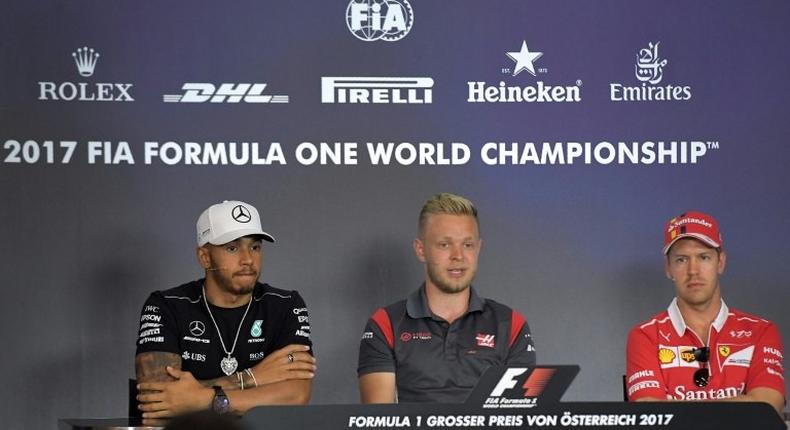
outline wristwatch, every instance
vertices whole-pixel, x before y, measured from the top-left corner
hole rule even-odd
[[[212,386],[215,392],[213,400],[211,409],[215,412],[219,414],[224,414],[230,412],[230,402],[226,394],[223,389],[219,386]]]

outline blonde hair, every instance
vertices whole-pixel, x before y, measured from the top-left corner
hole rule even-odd
[[[428,199],[424,204],[419,215],[418,228],[419,236],[423,235],[425,225],[429,216],[440,214],[473,216],[479,228],[478,210],[471,201],[461,196],[449,193],[439,193]]]

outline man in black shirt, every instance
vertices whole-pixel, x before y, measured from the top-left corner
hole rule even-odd
[[[267,404],[302,404],[309,400],[315,363],[311,350],[309,318],[304,301],[296,291],[281,290],[259,282],[262,254],[262,240],[273,243],[275,238],[262,230],[258,211],[251,205],[237,201],[227,201],[211,206],[202,213],[197,222],[197,260],[205,271],[205,277],[165,291],[156,291],[150,295],[142,309],[135,364],[140,393],[138,400],[145,419],[167,418],[191,411],[211,408],[220,413],[242,413],[255,406]]]

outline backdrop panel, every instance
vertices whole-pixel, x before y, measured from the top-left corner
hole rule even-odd
[[[787,1],[470,1],[387,0],[381,7],[403,15],[374,17],[370,1],[105,2],[48,1],[3,3],[0,15],[0,177],[3,292],[0,313],[5,351],[0,358],[1,414],[8,428],[54,428],[57,416],[118,417],[126,412],[126,378],[131,377],[140,307],[148,293],[202,276],[194,256],[194,222],[202,209],[224,199],[246,200],[261,209],[265,229],[279,240],[266,248],[262,280],[280,288],[298,289],[309,305],[319,366],[312,403],[355,403],[357,344],[367,318],[375,308],[401,298],[418,286],[424,274],[411,249],[420,204],[434,192],[449,191],[470,197],[480,209],[484,243],[476,286],[485,295],[508,303],[526,315],[534,333],[539,363],[582,365],[566,400],[620,400],[626,335],[630,327],[667,307],[674,289],[663,273],[661,226],[669,217],[693,208],[718,216],[730,257],[722,288],[728,305],[775,320],[786,342],[790,333],[785,259],[790,255],[788,136],[790,5]],[[310,158],[325,141],[336,158]],[[371,157],[391,149],[389,162]]]

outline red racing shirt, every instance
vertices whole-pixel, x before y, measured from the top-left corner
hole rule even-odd
[[[733,397],[745,393],[756,387],[772,388],[785,395],[785,386],[783,372],[783,348],[778,330],[772,322],[728,307],[722,300],[720,311],[709,330],[707,342],[702,340],[685,324],[675,299],[666,310],[632,329],[627,341],[627,388],[629,400],[633,401],[645,397],[664,398],[678,400],[709,400]],[[703,365],[694,359],[692,349],[709,345],[710,351],[708,365],[710,377],[707,387],[697,387],[692,374]]]

